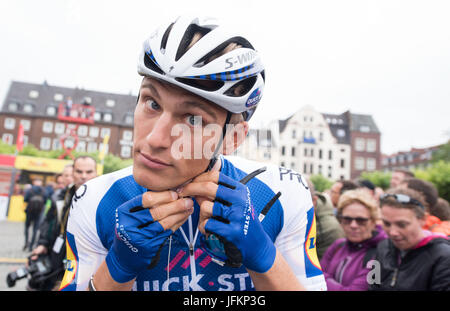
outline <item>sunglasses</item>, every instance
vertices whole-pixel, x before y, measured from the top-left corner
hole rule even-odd
[[[338,215],[337,217],[340,222],[341,223],[345,225],[349,225],[354,221],[356,221],[357,225],[360,226],[365,226],[370,219],[369,218],[357,217],[353,218],[353,217]]]
[[[381,203],[388,198],[393,198],[398,202],[402,204],[412,204],[421,207],[422,209],[426,209],[425,208],[422,204],[422,203],[415,199],[410,197],[410,196],[402,194],[382,194],[380,197],[380,201]]]
[[[212,261],[222,266],[239,267],[242,265],[242,256],[240,252],[235,245],[227,241],[222,237],[215,234],[209,234],[208,236],[202,235],[199,237],[200,246],[211,258]],[[281,192],[278,192],[265,206],[260,213],[258,218],[261,222],[267,214],[272,206],[278,199],[281,195]],[[239,181],[243,184],[245,184],[253,178],[266,170],[266,167],[263,167],[249,174]]]

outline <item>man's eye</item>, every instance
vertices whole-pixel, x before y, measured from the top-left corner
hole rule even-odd
[[[146,100],[145,105],[147,109],[155,110],[159,110],[160,109],[160,105],[155,101],[151,99],[147,99],[149,100]]]
[[[187,118],[187,121],[190,125],[195,126],[201,126],[203,124],[202,117],[200,116],[189,115]]]

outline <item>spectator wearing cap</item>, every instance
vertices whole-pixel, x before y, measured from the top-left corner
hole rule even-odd
[[[388,190],[381,198],[381,216],[384,230],[390,238],[378,244],[376,255],[376,259],[379,264],[379,279],[368,286],[370,290],[400,290],[404,291],[419,290],[442,290],[446,291],[450,290],[450,243],[446,236],[435,234],[422,228],[425,222],[425,211],[423,195],[411,189],[403,188],[397,188]]]
[[[369,193],[363,189],[348,190],[340,197],[338,205],[338,217],[346,237],[337,240],[328,248],[320,262],[327,284],[328,291],[363,291],[368,289],[367,275],[370,270],[366,265],[375,255],[377,244],[387,237],[380,226],[376,224],[379,215],[377,203]]]

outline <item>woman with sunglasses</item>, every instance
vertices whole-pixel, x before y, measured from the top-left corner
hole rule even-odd
[[[367,276],[370,269],[366,268],[367,262],[375,256],[376,247],[379,242],[386,239],[386,235],[380,226],[376,224],[379,217],[379,211],[377,203],[369,193],[363,189],[356,189],[345,192],[339,199],[337,210],[337,217],[342,227],[345,234],[345,238],[338,239],[327,249],[321,261],[321,266],[323,270],[327,285],[328,290],[335,291],[360,291],[368,289]]]
[[[378,245],[375,259],[379,262],[379,281],[370,285],[370,290],[380,290],[425,291],[430,290],[435,291],[439,290],[450,291],[450,242],[445,235],[438,234],[422,229],[425,222],[425,211],[423,195],[411,189],[398,188],[388,190],[384,195],[380,197],[381,215],[384,229],[389,238]]]

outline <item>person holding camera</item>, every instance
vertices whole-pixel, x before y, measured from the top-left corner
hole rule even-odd
[[[64,273],[64,259],[66,254],[65,243],[66,227],[72,201],[76,191],[87,181],[97,176],[96,169],[96,161],[92,157],[86,156],[81,156],[76,158],[71,166],[66,166],[62,174],[67,182],[74,181],[66,186],[65,190],[61,192],[60,196],[63,200],[56,201],[52,200],[52,204],[45,217],[40,227],[40,235],[38,241],[38,246],[31,252],[30,261],[47,260],[50,264],[50,271],[46,278],[38,281],[30,279],[27,288],[29,290],[57,290]]]

